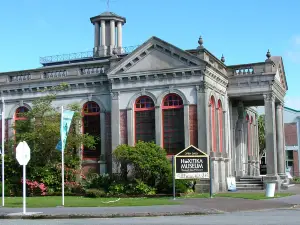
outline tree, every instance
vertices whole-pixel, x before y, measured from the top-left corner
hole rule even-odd
[[[28,119],[25,120],[17,120],[13,127],[16,132],[15,138],[9,143],[14,142],[10,147],[10,152],[9,156],[13,157],[12,152],[14,152],[14,147],[21,141],[26,141],[31,149],[31,159],[27,166],[28,179],[43,183],[53,191],[60,191],[61,187],[61,152],[55,149],[60,137],[60,121],[61,113],[59,109],[54,107],[52,103],[56,98],[56,92],[64,90],[69,87],[65,83],[46,91],[48,92],[46,96],[36,99],[33,103],[32,109],[21,116]],[[67,144],[65,148],[65,167],[66,181],[74,181],[78,179],[80,171],[81,160],[80,151],[80,146],[83,145],[94,149],[97,139],[90,135],[78,133],[82,118],[80,106],[76,104],[72,104],[66,108],[75,111],[67,139]],[[10,161],[12,165],[10,165],[15,171],[21,171],[19,166],[15,159]],[[21,181],[21,175],[17,172],[14,175],[17,180]],[[11,179],[9,182],[15,183],[17,181]]]
[[[260,156],[262,155],[265,149],[265,115],[260,115],[258,118],[258,126],[259,142],[259,152]]]

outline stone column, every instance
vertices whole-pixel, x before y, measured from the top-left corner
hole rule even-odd
[[[104,20],[101,20],[101,44],[99,50],[98,48],[98,52],[99,56],[106,56],[107,54],[106,38],[106,25]]]
[[[117,47],[120,48],[122,47],[122,22],[118,22],[117,25],[117,30],[118,36]]]
[[[116,21],[112,20],[110,22],[110,43],[111,49],[114,48],[115,48],[115,22]]]
[[[95,34],[94,41],[94,47],[97,48],[98,48],[98,47],[100,43],[100,26],[99,22],[95,22],[94,27],[95,25],[95,32],[94,36]]]
[[[106,34],[105,29],[106,31],[105,26],[105,22],[103,19],[101,22],[101,46],[105,46],[105,42],[106,40],[105,41]]]
[[[105,138],[106,134],[105,127],[105,112],[101,112],[100,115],[100,137],[101,145],[100,162],[99,160],[100,166],[100,174],[108,173],[107,172],[106,155],[106,151]]]
[[[184,131],[185,143],[185,147],[188,147],[190,144],[190,134],[189,130],[190,132],[189,125],[189,104],[185,104],[184,107]]]
[[[111,105],[111,125],[112,143],[112,152],[115,150],[118,145],[120,145],[120,118],[119,99],[119,94],[118,92],[115,92],[111,93],[112,102]],[[117,172],[118,170],[118,169],[115,163],[112,161],[112,167],[111,169],[113,173]],[[112,160],[112,154],[110,157],[111,159]]]
[[[155,121],[156,137],[156,144],[163,148],[162,133],[162,125],[163,127],[162,120],[162,112],[160,106],[155,106]]]
[[[197,108],[198,128],[198,145],[199,149],[207,153],[211,152],[210,151],[210,143],[208,143],[209,137],[210,137],[209,124],[209,114],[208,110],[209,110],[208,104],[207,91],[207,87],[204,81],[197,88]]]
[[[278,183],[279,178],[277,172],[277,161],[276,134],[275,113],[275,96],[272,94],[266,94],[265,96],[264,94],[265,114],[265,128],[266,150],[266,156],[267,174],[265,178],[265,182],[274,182]]]
[[[277,146],[277,163],[278,175],[279,175],[281,179],[285,179],[286,175],[285,174],[285,165],[284,150],[285,152],[284,145],[284,140],[283,121],[283,108],[282,104],[278,104],[276,107],[276,122]]]

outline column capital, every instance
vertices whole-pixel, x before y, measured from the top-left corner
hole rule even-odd
[[[264,101],[275,101],[275,95],[273,93],[270,93],[262,95],[264,96]]]
[[[112,100],[119,100],[119,96],[120,92],[111,92],[110,95],[111,93]]]
[[[283,109],[284,105],[284,104],[280,102],[276,104],[276,109],[278,110]]]
[[[208,84],[206,82],[202,81],[199,86],[198,84],[196,87],[197,92],[202,93],[206,93],[208,88]]]

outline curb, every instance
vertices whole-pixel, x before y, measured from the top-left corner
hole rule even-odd
[[[212,211],[205,211],[183,212],[177,212],[171,213],[173,212],[152,213],[128,213],[124,214],[120,213],[104,214],[70,214],[58,215],[46,214],[24,215],[0,215],[0,219],[26,219],[30,220],[37,219],[69,219],[90,218],[112,218],[133,217],[147,217],[168,216],[185,216],[200,215],[221,214],[224,212],[220,211],[214,210]]]

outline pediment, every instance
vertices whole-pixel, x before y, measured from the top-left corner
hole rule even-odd
[[[276,64],[277,68],[277,72],[275,76],[275,80],[276,78],[281,84],[285,90],[288,90],[288,86],[287,84],[286,77],[285,73],[284,66],[283,62],[282,57],[278,56],[272,56],[270,59]]]
[[[108,76],[123,73],[131,73],[151,71],[164,70],[169,69],[184,68],[189,67],[198,66],[203,64],[202,60],[193,55],[178,48],[155,37],[152,37],[146,42],[130,54],[123,59],[116,65],[107,72]]]

